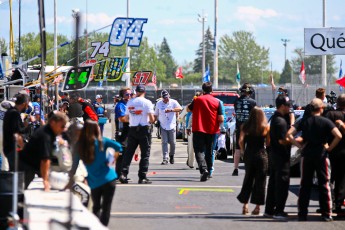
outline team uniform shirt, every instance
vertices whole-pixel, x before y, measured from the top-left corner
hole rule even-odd
[[[49,124],[48,124],[41,127],[35,132],[34,133],[30,139],[30,141],[25,145],[24,149],[20,153],[20,159],[31,166],[36,170],[38,171],[40,170],[40,166],[41,160],[50,159],[52,159],[52,155],[53,151],[56,147],[55,144],[56,140],[56,136],[53,132]]]
[[[334,124],[336,120],[340,120],[344,122],[345,122],[345,112],[339,109],[336,110],[328,112],[325,117],[329,119],[330,119]],[[345,139],[344,134],[345,133],[341,132],[343,136],[343,137],[337,145],[332,152],[338,153],[340,152],[344,153],[345,151]],[[334,136],[332,134],[329,138],[329,143],[333,140]]]
[[[116,127],[117,133],[118,134],[116,140],[122,143],[126,138],[128,133],[129,124],[128,122],[124,122],[126,123],[120,121],[119,118],[124,116],[126,115],[125,111],[126,113],[127,102],[123,100],[122,100],[118,102],[115,107],[115,121],[117,121]]]
[[[176,100],[172,99],[168,99],[170,100],[166,103],[165,104],[163,100],[161,100],[157,102],[154,115],[158,116],[158,120],[160,121],[160,125],[163,129],[167,130],[171,130],[176,128],[176,113],[174,112],[170,112],[166,113],[165,111],[168,109],[182,108],[181,107],[180,105]]]
[[[99,187],[103,185],[116,179],[118,176],[113,168],[109,167],[106,165],[108,161],[107,158],[105,149],[109,148],[113,148],[116,152],[122,152],[122,148],[120,144],[117,142],[108,138],[104,137],[103,138],[103,151],[99,151],[99,144],[98,140],[95,140],[95,147],[94,145],[95,153],[95,157],[94,161],[90,164],[85,164],[88,174],[87,180],[90,187],[92,189]]]
[[[242,124],[249,119],[249,116],[252,109],[253,108],[257,105],[256,104],[255,100],[254,100],[248,96],[242,96],[235,102],[234,106],[236,117],[236,129],[239,130]]]
[[[192,102],[188,107],[193,112],[192,127],[192,132],[200,132],[208,134],[215,134],[219,132],[219,128],[218,115],[223,115],[222,107],[220,101],[216,98],[210,94],[206,94],[196,98]]]
[[[105,105],[102,103],[94,102],[93,106],[95,111],[96,112],[98,117],[104,117],[105,115]]]
[[[289,145],[281,145],[278,140],[285,140],[286,135],[289,128],[286,120],[282,114],[277,111],[276,111],[271,118],[270,129],[271,149],[273,154],[277,156],[279,155],[285,159],[289,159],[290,158],[290,154],[291,146]]]
[[[320,116],[310,116],[305,122],[302,128],[302,134],[303,140],[306,145],[303,150],[302,153],[303,156],[319,156],[325,153],[325,150],[324,145],[327,143],[330,136],[333,136],[331,132],[334,127],[335,129],[335,127],[334,123],[330,120],[324,117]]]
[[[33,110],[33,115],[40,115],[41,120],[43,121],[45,120],[44,118],[44,114],[43,110],[40,109],[40,103],[36,102],[32,102]]]
[[[152,102],[147,99],[143,97],[137,97],[128,101],[126,110],[125,114],[130,116],[129,117],[129,125],[130,127],[139,126],[148,126],[150,125],[149,121],[148,114],[154,114],[153,106]]]

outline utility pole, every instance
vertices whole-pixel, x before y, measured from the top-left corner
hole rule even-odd
[[[286,61],[287,60],[286,55],[287,42],[291,41],[288,39],[281,39],[282,43],[283,41],[283,46],[285,47],[284,60],[284,66]]]
[[[204,39],[205,41],[204,29],[204,25],[207,20],[207,15],[204,14],[204,10],[203,9],[202,15],[198,14],[198,21],[202,23],[202,79],[205,72],[205,44]]]
[[[126,55],[128,58],[128,60],[126,70],[126,76],[127,74],[126,82],[126,86],[129,87],[130,87],[131,83],[130,78],[130,60],[131,62],[130,57],[130,46],[129,48],[128,43],[127,41],[126,50]],[[129,18],[130,1],[131,0],[127,0],[127,18]]]
[[[218,9],[218,0],[215,0],[215,20],[214,37],[214,67],[213,74],[214,80],[213,86],[216,90],[218,87],[218,52],[217,35],[217,27]]]
[[[326,55],[322,55],[322,67],[321,65],[322,73],[322,85],[326,87],[327,87],[327,69],[326,65],[327,65]],[[326,27],[326,0],[323,0],[323,27]]]

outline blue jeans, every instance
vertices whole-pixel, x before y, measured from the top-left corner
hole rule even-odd
[[[170,130],[166,130],[162,128],[160,128],[161,130],[162,152],[163,154],[163,160],[168,160],[168,154],[169,152],[169,156],[174,156],[175,152],[176,138],[176,130],[174,129]],[[170,146],[170,153],[168,150],[168,143]]]

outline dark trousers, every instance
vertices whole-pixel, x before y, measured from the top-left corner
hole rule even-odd
[[[212,170],[213,164],[212,158],[213,144],[215,136],[214,134],[209,134],[198,132],[193,132],[193,146],[197,163],[198,163],[199,170],[202,175],[205,171],[211,172],[210,171]]]
[[[148,171],[151,143],[151,127],[149,126],[138,126],[136,127],[131,127],[129,128],[127,149],[124,155],[123,154],[122,173],[125,177],[126,176],[128,175],[131,162],[136,149],[138,145],[140,146],[141,156],[141,158],[139,164],[139,170],[138,175],[139,179],[147,178],[146,177],[146,175]]]
[[[266,204],[265,209],[265,213],[272,215],[277,214],[284,212],[286,201],[288,196],[290,177],[290,161],[289,157],[277,155],[280,153],[275,153],[271,152],[269,157],[270,167],[270,176],[267,191]]]
[[[306,216],[308,213],[308,209],[310,198],[314,173],[316,170],[318,180],[319,190],[319,202],[322,215],[330,215],[332,207],[331,193],[329,184],[330,176],[328,171],[329,159],[324,153],[322,156],[306,156],[302,157],[301,162],[302,166],[300,188],[298,202],[298,211],[300,216]]]
[[[113,181],[107,183],[99,187],[95,188],[91,190],[91,194],[93,202],[93,213],[99,218],[101,223],[105,226],[107,226],[109,222],[111,208],[112,202],[116,187],[116,183],[114,179]]]
[[[250,153],[244,154],[245,171],[245,175],[241,191],[237,198],[241,203],[248,203],[251,194],[251,203],[258,205],[263,205],[265,202],[266,175],[267,174],[268,162],[267,154],[265,150],[261,150],[260,152],[253,154]]]
[[[336,206],[337,207],[341,207],[343,203],[345,198],[345,169],[344,165],[345,159],[345,154],[344,150],[340,152],[332,152],[329,157],[331,164],[331,178],[333,179],[334,183],[334,202]]]

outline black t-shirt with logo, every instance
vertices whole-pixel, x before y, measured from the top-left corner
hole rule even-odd
[[[283,145],[279,143],[279,140],[285,140],[287,132],[289,128],[288,122],[287,121],[284,115],[283,115],[277,111],[273,114],[273,115],[271,119],[270,128],[270,134],[271,152],[272,156],[279,156],[287,160],[290,158],[290,154],[291,146],[289,145]]]
[[[256,105],[256,104],[255,100],[254,100],[248,96],[242,96],[235,102],[234,106],[236,115],[236,129],[239,130],[239,129],[244,122],[248,120],[250,113],[250,112]]]
[[[303,150],[302,153],[303,156],[319,156],[325,153],[325,149],[324,146],[328,141],[330,136],[332,136],[331,130],[335,127],[335,126],[332,121],[324,117],[320,116],[312,116],[308,118],[307,118],[304,123],[302,129],[302,134],[303,140],[306,145]]]
[[[52,157],[52,153],[55,147],[56,137],[51,128],[49,124],[39,128],[31,137],[29,142],[25,145],[24,149],[20,153],[20,160],[23,161],[31,166],[36,170],[39,171],[40,169],[40,164],[41,160],[47,159],[51,159]]]

